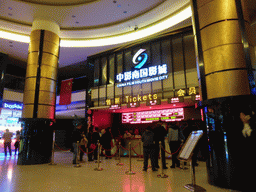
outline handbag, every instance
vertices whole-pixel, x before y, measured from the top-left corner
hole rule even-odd
[[[95,150],[97,146],[96,145],[92,143],[89,148],[93,150]]]
[[[88,140],[84,137],[80,142],[80,146],[83,146],[87,147]]]

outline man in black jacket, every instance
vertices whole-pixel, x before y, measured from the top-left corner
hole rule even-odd
[[[156,168],[159,168],[158,158],[160,149],[159,144],[160,140],[161,142],[162,147],[161,152],[161,157],[163,169],[168,169],[166,165],[165,150],[164,152],[165,146],[165,136],[167,135],[167,131],[166,130],[161,124],[162,123],[156,123],[158,124],[154,127],[153,132],[155,136],[155,156]]]
[[[143,150],[144,162],[143,171],[147,171],[148,166],[148,162],[149,156],[150,156],[152,168],[153,171],[157,171],[156,166],[154,154],[154,148],[155,150],[154,143],[154,134],[151,129],[151,127],[147,127],[145,132],[143,133],[142,138],[143,146]]]

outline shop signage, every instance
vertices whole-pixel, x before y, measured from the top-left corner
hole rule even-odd
[[[184,102],[184,97],[174,97],[172,98],[168,98],[168,102],[169,104],[178,103]]]
[[[146,49],[140,49],[134,56],[132,60],[132,61],[135,66],[133,71],[128,71],[123,73],[119,73],[116,77],[116,79],[118,82],[117,87],[122,87],[135,85],[140,84],[147,83],[155,81],[163,80],[168,78],[167,64],[158,65],[145,68],[142,68],[145,64],[148,58],[147,54],[145,53]]]
[[[195,101],[200,101],[200,95],[191,95],[191,99]]]
[[[122,107],[119,105],[111,105],[109,109],[112,110],[120,109]]]
[[[138,95],[134,97],[130,96],[125,96],[125,99],[126,103],[133,102],[138,102],[136,101],[140,102],[150,100],[148,101],[155,100],[158,98],[157,95],[158,94],[147,94],[149,95],[145,95],[141,96],[143,95]]]
[[[140,102],[128,102],[127,104],[127,108],[131,108],[140,107]]]
[[[22,104],[18,104],[14,103],[15,104],[11,103],[13,104],[9,103],[4,103],[3,107],[7,109],[17,109],[22,110],[22,106],[23,108]]]
[[[161,105],[161,99],[157,99],[153,100],[147,100],[146,102],[146,106],[152,106],[157,105]]]

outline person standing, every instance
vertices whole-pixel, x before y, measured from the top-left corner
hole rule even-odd
[[[15,154],[16,156],[16,152],[19,150],[20,138],[20,131],[16,131],[16,140],[14,144],[15,148]]]
[[[94,150],[92,146],[95,144],[92,143],[93,125],[92,127],[91,125],[88,129],[87,138],[88,142],[87,147],[88,145],[88,161],[93,161],[93,150]],[[92,145],[90,144],[94,144]]]
[[[180,167],[180,162],[177,157],[178,157],[180,145],[184,142],[185,138],[180,127],[175,123],[171,124],[169,124],[168,129],[168,138],[170,149],[172,153],[172,163],[171,168],[175,168],[175,166]]]
[[[72,134],[72,138],[73,152],[73,164],[77,164],[77,158],[79,150],[78,148],[81,141],[83,139],[82,132],[81,127],[82,129],[82,124],[78,124],[74,130]]]
[[[155,154],[155,150],[154,133],[152,131],[151,127],[147,127],[145,132],[142,135],[141,141],[143,142],[143,150],[144,162],[143,171],[147,171],[148,165],[148,160],[150,156],[152,168],[152,171],[157,171],[156,166],[156,164],[155,159],[156,161]]]
[[[79,145],[80,149],[80,156],[79,161],[81,162],[85,162],[83,160],[83,156],[85,152],[86,154],[86,150],[88,141],[85,136],[84,132],[82,132],[81,135],[82,135],[82,139],[80,143],[80,147]]]
[[[109,128],[111,127],[107,128],[105,133],[103,134],[101,139],[102,141],[103,148],[105,149],[106,157],[105,159],[111,159],[111,147],[112,139],[111,128]]]
[[[161,124],[162,123],[157,123],[156,127],[153,130],[155,141],[155,156],[156,168],[159,168],[158,158],[160,150],[159,143],[161,141],[162,148],[161,149],[161,158],[163,169],[168,169],[166,165],[165,150],[165,136],[167,135],[167,131],[166,130]]]
[[[4,133],[2,138],[4,139],[4,148],[5,156],[7,156],[7,148],[8,146],[10,156],[12,155],[11,146],[11,139],[13,135],[13,133],[9,132],[9,129],[6,129],[6,132]]]
[[[95,146],[96,144],[96,147],[93,153],[94,157],[94,160],[97,160],[98,158],[98,147],[97,143],[98,145],[98,141],[100,141],[100,135],[98,131],[98,127],[95,127],[92,134],[92,142]]]

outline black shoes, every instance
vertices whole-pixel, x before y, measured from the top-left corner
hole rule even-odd
[[[159,171],[155,168],[152,168],[152,171]]]
[[[142,170],[146,172],[148,170],[144,168],[142,168],[144,169]]]
[[[163,166],[163,169],[167,169],[169,168],[165,166],[164,168]]]

